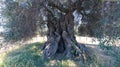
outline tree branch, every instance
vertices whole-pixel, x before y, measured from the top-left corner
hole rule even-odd
[[[53,7],[61,11],[62,12],[66,13],[69,12],[69,9],[63,8],[63,6],[59,3],[60,4],[55,4],[51,2],[49,3],[48,4],[48,5]]]
[[[53,16],[54,16],[54,12],[48,7],[44,5],[43,5],[46,10]]]

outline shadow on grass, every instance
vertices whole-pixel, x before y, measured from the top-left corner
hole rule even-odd
[[[42,52],[41,48],[43,44],[43,43],[36,42],[38,43],[34,43],[27,45],[25,45],[25,46],[15,50],[7,54],[4,60],[3,67],[72,67],[70,66],[75,67],[76,67],[76,65],[73,61],[68,59],[66,60],[57,60],[53,59],[52,61],[52,59],[48,60],[43,60],[42,57]]]
[[[114,62],[114,67],[119,67],[120,65],[120,47],[113,46],[109,47],[112,49],[108,50],[105,51],[105,55],[110,56],[115,60],[113,60]]]
[[[94,58],[89,61],[93,61],[88,65],[90,66],[81,66],[81,63],[79,61],[75,61],[70,59],[65,59],[64,56],[62,60],[57,59],[43,60],[42,56],[42,52],[41,48],[43,44],[44,43],[35,42],[37,43],[34,43],[26,45],[25,46],[20,48],[8,53],[4,59],[4,62],[2,67],[104,67],[106,66],[106,63],[100,63],[102,62],[101,60],[102,58],[97,57],[101,54],[98,54],[98,52],[96,52],[98,55],[94,54],[96,55],[92,55],[92,54],[90,55]],[[89,50],[92,52],[90,53],[94,53],[94,51],[95,51],[99,48],[96,48],[99,46],[93,45],[93,47],[88,47],[88,51]],[[115,53],[111,54],[115,56],[117,55],[115,55],[113,54]],[[107,64],[109,66],[112,64]],[[116,56],[118,57],[116,58],[120,58],[120,57]],[[108,59],[107,61],[109,61]],[[118,61],[120,61],[119,59]]]

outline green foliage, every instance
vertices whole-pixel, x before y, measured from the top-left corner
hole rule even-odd
[[[40,25],[43,26],[44,26],[43,22],[40,16],[39,8],[39,4],[37,2],[31,1],[22,1],[24,2],[20,1],[20,2],[18,1],[8,0],[4,2],[5,8],[3,10],[2,14],[5,19],[7,19],[6,23],[5,21],[6,25],[6,32],[4,34],[5,39],[7,42],[10,41],[14,42],[17,41],[24,39],[24,40],[29,39],[34,36],[35,36],[37,31],[38,31],[39,28],[40,30]]]
[[[99,45],[101,49],[110,50],[112,49],[112,46],[107,46],[103,44]]]
[[[103,49],[111,50],[113,45],[115,45],[115,42],[119,40],[120,38],[120,22],[119,24],[120,20],[119,22],[120,18],[120,6],[119,8],[120,4],[119,2],[120,2],[120,1],[119,1],[107,1],[103,2],[103,10],[102,8],[103,14],[102,12],[103,15],[101,16],[103,16],[101,20],[102,28],[98,31],[100,32],[95,34],[98,36],[100,43],[100,47]]]
[[[87,6],[88,5],[90,4],[87,4],[86,5],[86,10],[89,9],[87,10],[91,9],[90,13],[87,14],[87,17],[89,21],[85,21],[88,22],[84,27],[84,24],[80,26],[79,33],[81,33],[81,35],[84,35],[84,31],[85,32],[90,36],[96,37],[98,38],[102,38],[107,36],[112,38],[115,39],[119,39],[120,37],[120,33],[119,35],[120,31],[120,22],[119,24],[120,20],[120,3],[119,3],[120,1],[104,1],[104,2],[97,4],[96,7],[92,8],[92,10],[89,5],[88,9]],[[81,31],[80,32],[80,28],[81,30],[83,25],[83,31]],[[83,15],[83,19],[85,18]],[[97,1],[94,2],[97,3]]]
[[[108,50],[111,50],[112,49],[112,45],[115,44],[111,42],[113,41],[106,37],[102,38],[104,39],[100,39],[100,45],[99,43],[100,48]]]

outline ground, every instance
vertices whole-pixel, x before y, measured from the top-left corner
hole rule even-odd
[[[0,67],[17,67],[15,66],[20,67],[81,67],[79,66],[83,67],[85,66],[81,66],[80,62],[79,61],[75,61],[70,59],[65,59],[64,56],[62,60],[53,59],[47,60],[43,60],[42,58],[42,54],[41,47],[46,40],[46,37],[38,37],[40,36],[36,37],[29,41],[23,44],[24,43],[20,44],[15,43],[17,44],[10,46],[12,45],[8,45],[4,48],[1,48],[0,51]],[[89,52],[90,50],[90,54],[93,58],[94,59],[90,60],[91,64],[90,62],[89,67],[116,67],[120,66],[120,48],[119,46],[113,47],[114,48],[108,50],[104,49],[102,49],[98,46],[99,42],[98,43],[97,39],[89,37],[82,37],[76,36],[77,41],[80,43],[86,44],[86,47],[87,45]],[[88,67],[87,65],[86,67]]]

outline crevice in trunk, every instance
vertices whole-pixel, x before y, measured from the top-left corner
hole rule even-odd
[[[74,34],[74,24],[73,20],[74,18],[72,14],[73,13],[69,13],[67,14],[62,16],[60,20],[56,22],[51,20],[51,19],[48,18],[48,25],[47,23],[48,29],[48,33],[47,37],[48,39],[44,46],[43,51],[43,57],[46,58],[50,58],[56,56],[54,55],[61,53],[59,54],[63,54],[67,57],[70,58],[79,57],[79,61],[80,59],[83,63],[86,59],[87,57],[87,51],[85,49],[87,48],[83,45],[79,45],[76,40]]]
[[[63,38],[61,38],[58,44],[57,54],[58,53],[63,53],[65,50],[66,49],[64,44],[65,44],[63,40]]]

